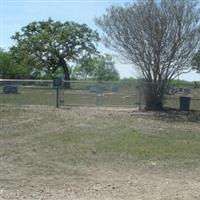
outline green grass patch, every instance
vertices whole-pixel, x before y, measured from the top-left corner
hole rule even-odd
[[[141,160],[156,160],[160,161],[165,160],[175,161],[180,160],[178,161],[183,161],[187,159],[200,159],[200,136],[196,134],[187,134],[183,133],[167,134],[160,135],[160,134],[149,135],[135,132],[130,132],[132,133],[127,133],[116,135],[97,144],[97,151],[103,152],[109,154],[115,154],[130,155],[135,158]]]

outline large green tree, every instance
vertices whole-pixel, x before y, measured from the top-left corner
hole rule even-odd
[[[105,55],[101,55],[97,57],[88,59],[82,59],[74,68],[72,72],[73,72],[73,74],[74,78],[79,79],[90,79],[100,81],[119,80],[120,77],[118,72],[115,67],[115,64],[111,56],[107,54]]]
[[[107,12],[96,20],[97,25],[102,29],[104,33],[103,37],[106,46],[114,50],[127,61],[132,64],[138,71],[145,84],[145,89],[146,109],[163,109],[163,104],[164,96],[171,80],[179,76],[180,74],[188,72],[191,68],[191,61],[195,53],[199,46],[200,38],[200,19],[200,14],[197,0],[137,0],[132,3],[122,6],[113,6],[107,10]]]
[[[2,51],[4,50],[0,49],[0,78],[7,79],[14,79],[29,78],[31,75],[31,70],[30,66],[25,66],[21,64],[18,64],[13,58],[11,53],[7,51]]]
[[[29,60],[35,63],[36,68],[49,74],[55,73],[57,69],[62,68],[64,75],[64,79],[68,81],[70,80],[70,63],[75,62],[84,57],[89,57],[97,52],[96,47],[97,42],[99,41],[99,37],[97,32],[92,30],[85,24],[80,24],[73,22],[66,22],[54,21],[50,19],[46,21],[33,22],[22,28],[21,32],[17,32],[12,38],[16,41],[16,45],[11,48],[11,50],[15,56],[23,60],[24,57]],[[64,85],[70,89],[69,81]]]

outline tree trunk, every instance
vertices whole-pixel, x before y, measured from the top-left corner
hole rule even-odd
[[[161,94],[161,92],[158,84],[146,83],[143,88],[144,97],[145,103],[145,109],[148,110],[163,110],[163,100],[164,94]]]
[[[60,58],[60,66],[62,66],[64,74],[64,81],[67,81],[65,82],[64,83],[64,88],[67,89],[71,89],[70,79],[70,75],[69,68],[64,59],[65,58]]]
[[[68,66],[66,65],[67,66],[63,67],[64,75],[64,81],[67,81],[65,82],[64,83],[64,88],[67,89],[71,89],[70,79],[70,75]]]

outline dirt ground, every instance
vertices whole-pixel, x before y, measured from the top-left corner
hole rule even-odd
[[[191,168],[160,167],[157,162],[150,161],[148,162],[126,162],[123,158],[116,161],[108,161],[99,162],[97,155],[93,155],[97,162],[81,163],[75,165],[65,162],[57,162],[55,168],[51,171],[51,164],[45,162],[46,157],[42,157],[33,165],[37,165],[37,172],[31,171],[33,163],[26,161],[26,166],[24,166],[24,161],[18,163],[17,150],[8,151],[15,145],[26,145],[21,142],[20,136],[26,142],[31,140],[33,136],[26,135],[18,136],[22,129],[21,124],[26,131],[33,129],[40,130],[40,133],[47,134],[51,130],[61,132],[68,129],[73,124],[68,124],[73,120],[72,114],[75,118],[79,117],[79,127],[84,128],[87,121],[95,117],[105,118],[112,115],[115,121],[124,117],[132,117],[131,124],[137,130],[145,132],[149,132],[149,123],[147,120],[142,127],[137,123],[142,120],[144,113],[133,112],[129,110],[120,109],[112,110],[110,109],[102,110],[83,108],[69,108],[55,111],[55,108],[41,107],[33,107],[29,106],[18,109],[6,107],[0,110],[1,115],[0,119],[1,125],[0,136],[4,134],[8,134],[11,130],[16,133],[18,138],[8,140],[3,138],[0,143],[2,153],[6,147],[6,154],[1,154],[0,171],[0,200],[58,200],[194,200],[200,200],[200,167],[196,166]],[[51,125],[47,124],[50,119],[40,122],[52,113],[65,119],[59,126]],[[197,133],[200,129],[199,123],[191,124],[186,127],[189,131],[193,126]],[[92,129],[97,129],[104,126],[109,126],[110,120],[107,125],[107,119]],[[160,128],[159,122],[155,122],[155,127],[152,127],[152,131]],[[24,148],[23,151],[33,157],[33,152]],[[173,125],[176,127],[182,123]],[[56,117],[52,115],[51,120]],[[44,155],[49,156],[48,152]]]
[[[140,167],[133,167],[130,169],[126,169],[122,166],[112,168],[108,166],[103,166],[94,168],[81,169],[82,175],[76,175],[78,174],[71,175],[55,176],[50,178],[44,177],[32,177],[24,179],[21,177],[15,182],[11,180],[12,184],[9,184],[9,179],[6,180],[7,184],[3,185],[1,191],[1,199],[36,199],[40,200],[44,199],[55,200],[55,199],[62,200],[91,200],[95,199],[100,200],[123,200],[121,199],[128,200],[170,200],[179,199],[181,200],[200,199],[200,184],[199,171],[186,173],[185,171],[180,171],[174,172],[170,171],[165,173],[156,169],[154,165],[148,169],[144,170],[137,169]],[[1,184],[5,181],[1,180]]]

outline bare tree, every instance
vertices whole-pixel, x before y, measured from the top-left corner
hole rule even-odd
[[[197,73],[200,73],[200,49],[194,56],[192,62],[193,69],[196,70]]]
[[[200,34],[199,23],[199,11],[197,7],[197,1],[193,0],[139,0],[134,3],[128,4],[124,6],[113,6],[107,10],[106,14],[96,19],[96,24],[104,31],[103,39],[107,47],[108,47],[116,51],[124,58],[133,64],[141,74],[148,87],[148,99],[146,99],[146,109],[163,109],[163,104],[164,94],[168,87],[171,80],[175,78],[181,74],[189,71],[191,60],[199,45]]]

